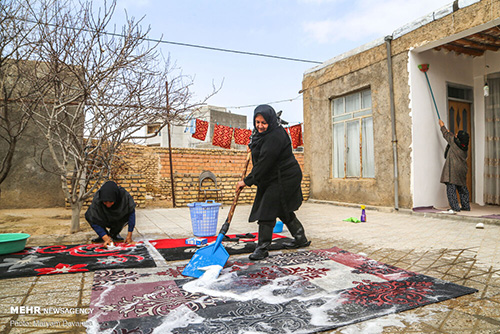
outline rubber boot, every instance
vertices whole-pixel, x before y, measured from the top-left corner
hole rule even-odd
[[[289,222],[284,222],[290,232],[294,238],[294,240],[290,242],[284,242],[283,245],[285,248],[292,249],[310,246],[311,241],[308,240],[305,235],[305,231],[300,221],[296,217],[292,217],[294,218]]]
[[[271,244],[274,225],[272,222],[259,222],[258,244],[255,250],[249,257],[250,260],[261,260],[269,256],[268,249]]]

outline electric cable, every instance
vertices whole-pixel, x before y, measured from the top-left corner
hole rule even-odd
[[[254,52],[244,51],[222,48],[180,42],[168,41],[160,39],[150,38],[143,38],[143,40],[156,43],[164,44],[168,44],[188,47],[204,49],[214,51],[232,53],[244,55],[264,57],[285,60],[299,62],[311,63],[318,64],[322,64],[322,62],[297,58],[287,57]],[[59,26],[56,24],[43,22],[39,22],[27,19],[21,18],[15,18],[15,19],[26,22],[34,24],[41,24],[49,26],[68,29],[75,30],[79,30],[89,32],[96,32],[88,29],[82,29],[71,27],[63,26]],[[110,32],[102,32],[102,33],[109,36],[122,37],[126,37],[126,35],[118,33]]]

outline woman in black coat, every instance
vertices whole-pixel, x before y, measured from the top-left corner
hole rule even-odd
[[[106,181],[95,194],[91,204],[85,214],[85,218],[97,234],[99,236],[91,241],[96,242],[104,242],[105,247],[111,245],[112,241],[123,241],[128,244],[133,244],[132,236],[135,225],[135,203],[131,195],[123,188],[119,186],[113,181]],[[128,225],[128,233],[125,241],[119,234],[125,225]]]
[[[251,171],[243,181],[239,181],[236,188],[237,190],[246,186],[257,185],[257,191],[249,219],[249,222],[258,221],[259,228],[258,243],[256,250],[248,257],[252,260],[261,260],[268,256],[268,249],[272,241],[273,230],[277,217],[285,224],[295,240],[293,242],[283,244],[288,248],[306,247],[310,244],[305,235],[304,228],[294,213],[300,206],[303,200],[301,188],[302,172],[292,150],[290,137],[279,123],[275,110],[270,105],[259,105],[254,112],[254,134],[249,145],[251,151],[253,167]]]

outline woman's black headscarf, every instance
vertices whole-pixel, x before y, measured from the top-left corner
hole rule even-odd
[[[461,149],[465,151],[469,150],[468,149],[469,139],[469,135],[466,131],[460,130],[454,140],[457,145]]]
[[[277,115],[275,111],[271,106],[267,105],[260,105],[254,110],[254,114],[253,121],[254,129],[249,145],[250,149],[260,146],[262,138],[280,126],[279,121]],[[268,125],[267,130],[261,133],[257,132],[255,121],[256,116],[260,114],[263,116]]]
[[[469,135],[466,131],[460,130],[457,134],[457,135],[454,139],[455,144],[461,149],[461,150],[466,151],[468,150],[469,140]],[[444,155],[445,159],[446,159],[450,146],[450,144],[448,144],[445,150],[445,154]]]
[[[116,183],[112,181],[107,181],[107,182],[103,184],[99,191],[100,193],[100,200],[103,202],[112,202],[116,203],[113,205],[116,205],[119,200],[119,189]]]
[[[134,211],[136,205],[132,197],[124,188],[120,187],[113,181],[106,181],[97,192],[85,215],[88,221],[104,227],[110,227],[111,225],[123,223],[128,220],[129,215]],[[114,202],[114,204],[109,208],[104,205],[103,202]]]

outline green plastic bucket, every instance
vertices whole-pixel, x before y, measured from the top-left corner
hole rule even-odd
[[[27,240],[31,235],[24,233],[5,233],[0,235],[0,254],[7,254],[22,251],[25,247]]]

